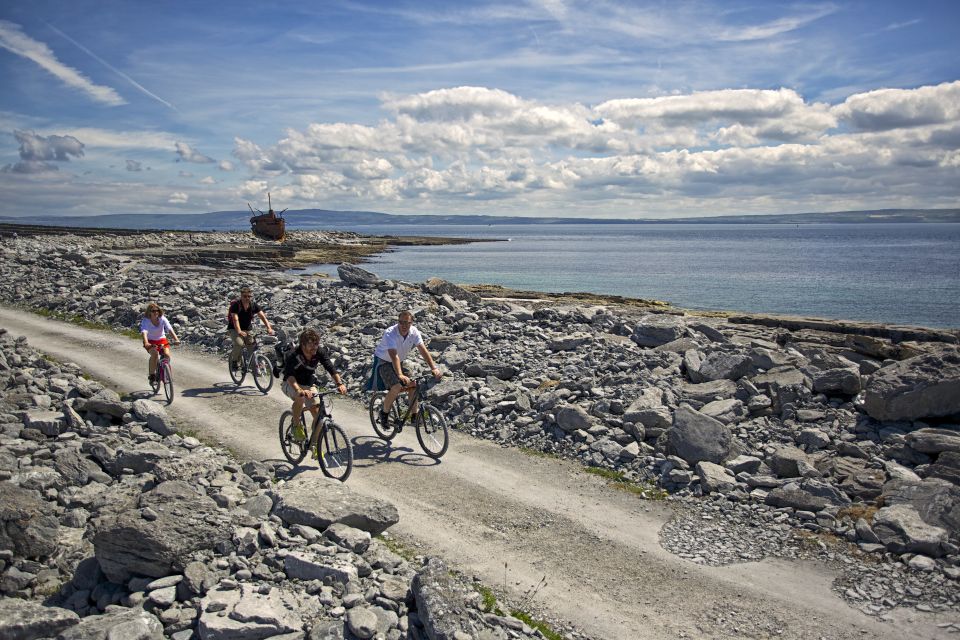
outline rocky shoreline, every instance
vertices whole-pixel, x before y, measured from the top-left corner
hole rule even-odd
[[[475,292],[437,280],[419,284],[385,281],[355,266],[342,265],[338,281],[244,268],[230,261],[196,266],[161,260],[169,268],[157,271],[157,256],[136,246],[112,246],[100,236],[21,237],[0,247],[0,301],[127,330],[134,326],[147,299],[163,304],[180,337],[197,350],[221,352],[224,308],[241,286],[252,286],[274,324],[293,332],[308,324],[322,329],[353,395],[360,396],[370,352],[391,317],[383,310],[412,308],[436,358],[450,373],[432,394],[456,428],[502,444],[574,459],[614,474],[620,482],[648,496],[666,495],[678,514],[660,533],[662,546],[693,562],[712,565],[757,560],[767,556],[820,558],[842,569],[833,589],[856,608],[880,618],[903,606],[946,615],[945,630],[960,632],[960,357],[957,332],[801,319],[758,319],[749,316],[697,315],[650,301],[625,303],[558,296],[484,299]],[[9,366],[3,402],[8,405],[4,436],[22,439],[28,410],[66,411],[71,399],[84,395],[70,386],[63,395],[39,394]],[[8,552],[2,574],[34,567],[36,560]],[[9,482],[22,488],[22,459],[15,457]],[[56,453],[32,458],[28,466],[50,467]],[[217,234],[190,234],[212,245]],[[123,416],[103,428],[121,429]],[[82,418],[97,426],[97,415]]]

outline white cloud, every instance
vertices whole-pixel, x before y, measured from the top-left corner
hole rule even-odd
[[[216,180],[211,176],[207,176],[199,180],[200,184],[205,184],[207,185],[216,184]]]
[[[96,101],[111,106],[126,104],[125,100],[112,88],[94,83],[80,72],[61,63],[53,52],[47,45],[24,34],[19,25],[8,21],[0,20],[0,47],[32,61],[69,86],[85,93]]]
[[[169,195],[167,202],[170,204],[185,204],[188,202],[189,198],[188,194],[181,192],[174,192]]]
[[[218,168],[222,171],[227,172],[231,172],[235,170],[235,164],[227,160],[223,160],[218,163]]]
[[[836,117],[849,122],[854,128],[870,131],[878,131],[934,124],[942,124],[960,121],[960,80],[933,86],[926,86],[915,89],[882,89],[853,95],[832,110]]]
[[[344,123],[319,123],[291,131],[267,148],[239,138],[232,154],[254,173],[242,192],[261,195],[267,189],[287,202],[349,202],[351,207],[390,205],[393,210],[430,206],[476,209],[482,201],[532,214],[531,206],[560,206],[571,213],[584,206],[622,207],[638,198],[692,204],[703,198],[717,199],[717,206],[745,210],[771,201],[771,184],[783,200],[811,207],[829,194],[848,194],[843,197],[874,197],[881,184],[886,198],[902,200],[921,182],[947,183],[946,171],[956,178],[956,150],[960,144],[960,122],[955,122],[952,88],[940,86],[901,91],[893,99],[862,94],[837,107],[807,101],[793,89],[766,90],[749,89],[702,92],[656,98],[609,100],[594,107],[578,104],[544,104],[495,89],[464,86],[384,99],[384,107],[394,116],[373,126]],[[936,117],[899,118],[904,127],[872,131],[847,131],[853,108],[876,113],[935,113]],[[957,190],[940,186],[929,193],[937,199]]]
[[[183,142],[176,142],[175,146],[178,157],[178,161],[204,164],[205,163],[214,163],[215,160],[196,151],[188,144]]]

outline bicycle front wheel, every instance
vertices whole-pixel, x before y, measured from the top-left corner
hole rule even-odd
[[[169,361],[163,361],[160,366],[163,384],[164,393],[168,405],[172,403],[174,398],[174,388],[173,383],[172,368]]]
[[[327,476],[345,483],[351,472],[353,464],[353,456],[352,447],[343,429],[329,418],[325,418],[321,427],[321,431],[317,440],[317,456],[322,472]]]
[[[271,388],[273,383],[272,364],[268,358],[264,354],[258,353],[254,356],[252,373],[256,387],[263,393],[268,393]]]
[[[281,415],[279,423],[279,437],[282,451],[289,462],[294,465],[298,465],[303,460],[307,453],[308,449],[308,440],[306,436],[306,425],[303,413],[301,413],[300,420],[300,433],[296,434],[292,420],[292,411],[286,411]],[[299,435],[303,437],[296,437]]]
[[[382,392],[373,392],[370,397],[368,404],[368,411],[371,424],[375,432],[380,438],[389,442],[394,438],[396,434],[395,427],[391,420],[388,420],[386,424],[381,423],[380,412],[383,405],[383,399],[385,394]]]
[[[246,373],[246,362],[242,354],[240,359],[235,368],[228,353],[227,361],[229,374],[231,379],[235,384],[240,385],[245,377]]]
[[[421,403],[420,410],[416,418],[416,430],[417,438],[424,452],[433,459],[439,459],[447,451],[449,440],[447,422],[441,413],[431,405]]]

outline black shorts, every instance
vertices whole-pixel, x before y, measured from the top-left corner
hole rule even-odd
[[[393,386],[401,383],[397,374],[395,371],[391,362],[386,362],[380,361],[378,365],[378,374],[386,389],[390,389]]]

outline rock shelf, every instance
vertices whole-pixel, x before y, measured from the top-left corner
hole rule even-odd
[[[19,238],[0,247],[0,301],[42,312],[128,330],[134,327],[147,300],[158,300],[183,340],[201,351],[222,352],[225,304],[249,285],[275,325],[293,334],[306,325],[322,331],[353,395],[360,397],[372,348],[393,317],[389,310],[412,309],[437,361],[450,373],[431,393],[456,428],[499,443],[572,459],[602,470],[643,496],[666,496],[678,514],[661,532],[662,546],[693,562],[712,565],[758,560],[768,555],[820,558],[842,569],[834,590],[858,609],[881,618],[897,607],[956,613],[960,604],[960,358],[956,332],[855,324],[694,314],[655,303],[566,296],[482,298],[494,290],[471,291],[443,281],[409,283],[384,280],[353,265],[341,268],[339,281],[245,268],[227,257],[210,260],[188,251],[167,270],[157,270],[150,247],[162,247],[168,236],[160,233],[152,246],[127,245],[145,240],[68,235]],[[91,399],[58,371],[43,385],[1,366],[7,375],[5,436],[43,444],[43,427],[27,427],[30,411],[65,412],[71,399]],[[83,429],[105,429],[104,438],[132,428],[139,445],[171,444],[124,413],[107,421],[96,411],[77,420]],[[45,588],[16,587],[19,573],[45,569],[20,551],[6,550],[1,584],[5,594],[34,597]],[[212,606],[229,608],[245,598],[288,596],[282,587],[261,594],[240,567],[227,563],[233,588]],[[303,537],[294,524],[260,515],[260,530],[214,543],[237,554],[263,542],[263,526]],[[234,494],[239,509],[258,481],[251,472],[222,463],[205,477],[212,483],[205,497],[217,503],[212,481],[227,470],[243,495]],[[289,576],[288,555],[270,547],[265,573]],[[313,591],[320,599],[358,596],[369,603],[370,584],[361,582],[357,593]],[[13,456],[5,485],[24,490],[19,458]],[[122,473],[103,484],[148,492]],[[207,597],[193,591],[171,608],[206,610],[191,599]],[[221,244],[219,234],[193,234],[198,247]],[[55,449],[31,462],[45,468],[58,457]],[[187,621],[174,634],[199,628],[196,614]],[[143,572],[132,570],[119,600],[133,593],[128,582]],[[236,480],[241,471],[254,480],[252,486]],[[68,516],[54,510],[44,516],[59,521]],[[111,474],[97,459],[93,473]],[[111,598],[99,592],[96,611]],[[37,366],[36,356],[16,354]]]

